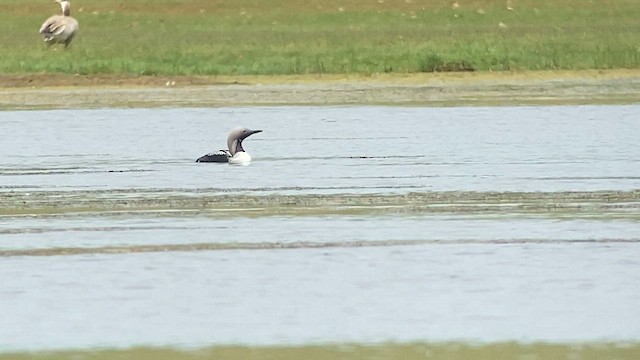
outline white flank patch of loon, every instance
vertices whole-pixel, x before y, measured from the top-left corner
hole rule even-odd
[[[244,152],[239,152],[229,158],[228,163],[234,165],[241,165],[245,166],[250,164],[251,160],[251,156],[246,152],[242,151]]]

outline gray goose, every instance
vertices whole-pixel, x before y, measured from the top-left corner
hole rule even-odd
[[[45,42],[49,44],[63,43],[67,47],[75,36],[78,30],[78,21],[70,16],[70,0],[57,0],[53,1],[60,4],[62,11],[62,15],[54,15],[48,18],[42,25],[39,31],[42,35]]]

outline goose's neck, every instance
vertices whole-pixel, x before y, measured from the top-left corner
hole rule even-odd
[[[67,1],[62,1],[64,2],[60,2],[61,8],[62,8],[62,12],[63,16],[70,16],[70,3]]]

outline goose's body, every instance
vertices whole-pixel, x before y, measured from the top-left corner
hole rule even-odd
[[[70,16],[70,4],[69,0],[55,0],[55,2],[59,3],[62,9],[62,15],[55,15],[48,18],[42,25],[39,31],[42,35],[45,42],[49,44],[63,43],[67,47],[75,36],[79,28],[77,20]]]
[[[252,159],[250,155],[244,149],[242,145],[243,140],[253,134],[261,132],[263,130],[253,130],[246,128],[236,128],[230,132],[227,140],[228,150],[222,150],[204,155],[197,159],[196,162],[207,162],[228,163],[232,165],[249,165]]]

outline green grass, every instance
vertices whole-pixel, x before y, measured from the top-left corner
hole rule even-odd
[[[44,73],[164,75],[315,74],[364,74],[388,72],[402,73],[474,70],[482,71],[520,70],[640,68],[640,3],[636,0],[582,1],[496,0],[459,1],[460,7],[451,6],[454,1],[430,0],[342,0],[311,1],[299,0],[129,0],[72,0],[72,14],[80,23],[80,32],[68,50],[47,48],[36,32],[46,17],[60,11],[51,0],[1,0],[0,5],[0,73]]]
[[[370,345],[314,345],[282,347],[260,347],[222,346],[191,351],[156,348],[142,348],[123,350],[97,350],[26,353],[0,354],[0,360],[26,360],[30,359],[45,360],[60,360],[64,359],[93,360],[113,359],[124,360],[199,360],[214,359],[255,360],[263,359],[276,360],[297,360],[301,359],[314,360],[326,359],[339,360],[382,359],[415,360],[419,359],[440,360],[484,360],[517,359],[542,360],[562,360],[569,359],[592,360],[612,359],[621,360],[636,360],[640,355],[640,346],[636,344],[551,344],[535,343],[531,344],[503,343],[480,345],[461,343],[423,344],[395,344],[389,343]]]

